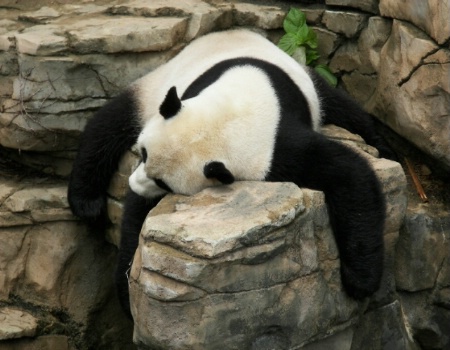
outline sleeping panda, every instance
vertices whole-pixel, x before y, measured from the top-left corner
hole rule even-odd
[[[340,267],[342,283],[347,294],[354,299],[362,299],[372,294],[379,288],[383,262],[383,230],[385,218],[385,204],[378,180],[366,160],[351,149],[320,134],[320,126],[325,123],[332,123],[362,136],[367,143],[377,148],[382,156],[390,156],[390,150],[375,132],[372,118],[340,90],[332,88],[313,71],[299,64],[262,36],[246,30],[236,30],[210,34],[192,42],[172,60],[138,80],[121,94],[107,104],[89,121],[81,138],[79,150],[70,179],[68,197],[72,212],[97,228],[106,225],[106,190],[122,155],[136,143],[143,161],[129,178],[130,189],[125,202],[116,282],[123,307],[129,313],[127,272],[137,246],[141,227],[148,212],[169,192],[192,195],[207,187],[228,184],[241,180],[272,181],[287,181],[324,192],[333,230],[340,254]]]

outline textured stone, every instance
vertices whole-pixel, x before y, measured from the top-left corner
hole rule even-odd
[[[257,242],[261,243],[261,236],[289,224],[295,218],[296,214],[304,210],[301,200],[303,194],[294,184],[269,184],[262,189],[258,183],[249,182],[246,186],[235,184],[218,188],[207,188],[199,195],[194,197],[174,196],[171,205],[178,210],[172,214],[150,215],[146,220],[143,227],[143,236],[145,240],[149,239],[174,246],[187,253],[200,257],[213,258],[219,256],[226,251],[232,251]],[[243,200],[239,199],[239,194],[235,197],[230,197],[226,194],[236,190],[240,187]],[[212,221],[216,222],[213,231],[207,225]],[[285,232],[274,232],[275,237],[283,236]],[[234,211],[223,210],[231,205],[234,207]],[[173,227],[173,230],[167,231],[162,228]],[[277,198],[284,198],[282,202]],[[159,214],[154,210],[152,214]],[[275,238],[271,236],[271,240]]]
[[[51,349],[58,350],[77,350],[70,341],[69,337],[64,335],[44,335],[34,338],[25,338],[9,341],[3,344],[0,341],[0,350],[38,350],[36,349],[43,350]]]
[[[380,63],[380,68],[376,93],[366,107],[400,134],[412,142],[421,149],[435,158],[444,166],[450,169],[450,89],[449,81],[450,71],[450,51],[446,49],[440,49],[421,32],[409,24],[398,21],[394,21],[392,33],[382,50],[381,54],[383,58]],[[423,63],[426,59],[428,63]]]
[[[383,16],[409,21],[425,31],[429,35],[440,44],[443,44],[450,39],[450,4],[448,0],[412,0],[405,2],[400,2],[396,0],[380,0],[380,11]]]
[[[368,16],[363,14],[340,11],[329,11],[325,11],[323,16],[322,21],[328,29],[336,33],[343,34],[348,38],[355,37],[361,30],[364,26]]]
[[[214,30],[226,28],[231,26],[231,19],[230,12],[210,5],[205,2],[198,0],[194,0],[187,2],[182,2],[174,0],[158,0],[149,2],[141,0],[137,0],[107,8],[107,12],[113,14],[118,15],[122,14],[129,15],[151,17],[165,16],[186,17],[190,17],[188,27],[186,34],[186,40],[191,40],[201,35]]]
[[[367,12],[374,13],[374,14],[378,13],[378,6],[379,0],[327,0],[324,2],[328,5],[344,6],[354,8],[360,9]]]
[[[135,52],[152,51],[161,51],[169,49],[182,39],[185,33],[187,20],[183,18],[155,18],[149,19],[145,18],[115,17],[107,17],[103,18],[87,19],[78,21],[67,31],[69,38],[71,48],[77,52],[82,53],[111,53],[129,51]]]
[[[66,195],[67,189],[65,184],[43,184],[41,185],[35,184],[31,189],[29,185],[18,185],[11,181],[3,181],[0,193],[0,227],[8,227],[38,223],[65,220],[71,221],[75,220],[68,206]]]
[[[278,7],[272,6],[259,5],[247,3],[240,3],[236,2],[234,5],[234,20],[237,25],[244,26],[254,26],[258,28],[265,29],[275,29],[282,28],[283,21],[286,15],[286,11]]]
[[[33,12],[25,13],[19,16],[19,19],[25,21],[29,21],[35,23],[46,23],[50,20],[60,17],[61,14],[56,10],[52,8],[44,6],[45,7],[41,7],[38,11]]]
[[[396,258],[396,274],[397,288],[404,291],[413,292],[430,289],[435,286],[441,269],[450,249],[449,243],[450,233],[450,215],[439,215],[433,214],[424,210],[413,210],[409,209],[405,218],[405,224],[400,232],[399,245],[398,243]]]
[[[21,76],[15,78],[12,98],[3,102],[4,113],[0,113],[0,144],[6,147],[24,150],[45,151],[59,151],[76,149],[78,144],[78,136],[83,129],[87,121],[93,114],[93,109],[103,104],[106,99],[116,94],[133,81],[161,64],[173,56],[176,52],[168,51],[160,53],[153,52],[115,56],[109,55],[92,55],[61,57],[54,56],[46,57],[24,55],[20,57]]]
[[[323,193],[299,188],[292,184],[255,182],[239,182],[232,185],[207,189],[192,197],[173,195],[164,198],[146,219],[130,274],[131,302],[135,325],[134,340],[139,347],[159,346],[164,349],[215,349],[220,344],[221,349],[257,349],[258,344],[269,343],[288,349],[318,338],[312,349],[339,344],[350,349],[353,331],[350,326],[357,322],[356,315],[359,305],[349,299],[342,290],[339,271],[338,251],[331,231]],[[398,231],[406,205],[404,175],[399,164],[385,159],[376,159],[367,155],[383,185],[388,202],[388,218],[386,230]],[[358,136],[328,127],[326,132],[342,142],[362,143]],[[382,301],[393,295],[395,286],[390,279],[377,298]],[[404,340],[405,335],[397,327],[393,339]],[[402,326],[402,317],[394,313],[390,318]],[[326,330],[327,336],[337,334],[326,341],[317,334]],[[391,254],[397,237],[387,248]],[[383,334],[383,339],[390,340],[389,335]]]
[[[331,273],[326,277],[317,271],[318,253],[315,244],[315,228],[325,223],[317,221],[322,216],[314,214],[317,207],[324,209],[323,195],[318,191],[300,190],[294,184],[241,182],[234,184],[232,192],[219,188],[206,189],[188,200],[178,196],[166,197],[151,213],[147,220],[147,226],[160,216],[168,224],[162,232],[170,234],[171,224],[180,229],[171,218],[180,211],[191,217],[190,221],[184,221],[184,226],[193,227],[190,222],[198,220],[197,208],[208,211],[209,221],[192,231],[192,235],[203,236],[202,230],[209,230],[211,239],[218,227],[222,235],[240,236],[239,241],[248,242],[237,249],[231,244],[213,259],[199,257],[203,252],[203,248],[187,235],[179,232],[180,245],[189,244],[190,254],[165,245],[176,245],[171,241],[164,244],[156,243],[162,236],[154,233],[153,225],[144,227],[143,234],[132,268],[130,281],[132,308],[135,321],[134,341],[139,345],[158,346],[165,348],[213,349],[220,345],[220,349],[250,348],[273,325],[277,325],[273,332],[282,336],[283,342],[292,346],[305,342],[318,332],[326,330],[332,334],[337,331],[337,325],[356,316],[357,304],[346,297],[341,289],[332,287],[339,283],[339,273]],[[286,227],[288,233],[280,236],[278,230],[280,216],[290,218],[292,212],[282,203],[291,203],[295,197],[306,206],[302,211],[296,211],[298,215],[294,222]],[[263,236],[253,237],[252,226],[258,227],[274,221],[259,233]],[[236,226],[235,217],[245,215],[249,220],[240,220],[240,227]],[[246,207],[245,214],[241,206],[251,202],[257,204]],[[275,202],[285,208],[281,211],[274,208]],[[219,228],[223,226],[234,227],[226,232]],[[330,269],[337,272],[338,264],[332,264]],[[302,326],[295,330],[291,326],[300,322]],[[259,201],[266,203],[267,208],[258,205]],[[305,195],[298,198],[297,193]],[[179,300],[176,304],[170,300]]]
[[[36,332],[38,320],[33,316],[27,312],[15,308],[9,307],[5,307],[0,309],[0,342],[1,340],[25,337],[33,337]]]
[[[313,28],[317,35],[318,45],[318,51],[322,59],[327,59],[330,55],[336,51],[341,42],[339,35],[323,28],[317,27],[313,27]]]
[[[2,208],[15,212],[19,212],[28,211],[36,209],[61,208],[68,208],[68,204],[66,196],[67,189],[65,185],[58,187],[25,189],[16,192],[7,198],[4,202]]]
[[[66,37],[59,30],[58,32],[59,27],[49,25],[35,26],[30,28],[15,36],[16,39],[18,52],[31,55],[55,55],[67,52],[68,49]]]
[[[360,52],[356,43],[351,42],[347,42],[340,46],[336,51],[331,60],[329,65],[333,72],[352,72],[359,69],[361,67],[361,63]]]
[[[378,72],[380,64],[380,56],[381,50],[391,33],[392,21],[381,17],[374,16],[369,18],[366,28],[363,29],[358,40],[358,50],[360,53],[361,66],[359,68],[360,73],[368,74]]]
[[[359,325],[355,330],[351,350],[366,349],[369,344],[371,349],[395,349],[414,350],[418,348],[413,343],[408,333],[409,331],[406,327],[402,312],[401,304],[396,300],[393,303],[367,313],[363,316]]]
[[[341,84],[342,88],[348,92],[353,98],[363,106],[370,102],[370,100],[376,92],[377,86],[377,78],[375,75],[371,75],[363,74],[357,70],[348,74],[344,74],[341,78]]]

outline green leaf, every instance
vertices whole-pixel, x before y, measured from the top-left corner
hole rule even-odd
[[[305,65],[307,61],[307,58],[306,51],[305,47],[301,46],[302,47],[299,47],[293,52],[292,57],[299,63],[303,65]]]
[[[314,49],[316,49],[318,45],[317,36],[315,32],[315,31],[310,28],[308,28],[308,32],[306,36],[305,43],[306,44],[311,48]]]
[[[330,70],[328,66],[324,65],[321,64],[314,67],[314,68],[318,74],[319,73],[331,86],[336,87],[337,85],[337,79],[334,75]]]
[[[278,47],[287,53],[287,54],[292,55],[297,48],[299,47],[298,40],[297,36],[295,34],[291,33],[286,33],[280,40],[278,44]]]
[[[283,27],[286,33],[296,33],[300,27],[303,27],[306,23],[306,15],[302,12],[294,8],[291,8],[286,17],[283,23]]]
[[[298,40],[298,45],[303,45],[306,41],[308,39],[308,35],[309,29],[307,25],[305,25],[297,29],[296,36]]]
[[[306,49],[306,65],[309,65],[315,61],[320,58],[320,56],[317,51],[312,49],[308,49],[307,51]]]

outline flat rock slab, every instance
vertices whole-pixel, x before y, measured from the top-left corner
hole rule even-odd
[[[177,195],[164,198],[160,205],[151,214],[146,220],[142,231],[144,240],[152,240],[173,246],[194,256],[212,258],[242,247],[261,243],[261,238],[269,231],[273,231],[292,222],[298,213],[304,210],[302,202],[302,192],[296,185],[289,183],[268,183],[264,186],[257,182],[240,182],[227,186],[206,189],[195,196],[189,197]],[[210,229],[213,221],[214,230]],[[230,196],[231,191],[235,193]]]
[[[13,339],[15,338],[30,337],[34,336],[36,332],[38,320],[33,316],[27,312],[21,310],[16,308],[10,307],[5,307],[0,309],[0,340]]]

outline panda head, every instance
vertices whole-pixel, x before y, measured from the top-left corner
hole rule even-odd
[[[236,178],[228,168],[226,150],[221,144],[222,137],[221,132],[220,118],[216,118],[217,123],[204,121],[211,121],[207,110],[194,98],[182,102],[177,94],[176,87],[171,87],[159,109],[159,113],[151,118],[146,124],[137,141],[137,145],[141,155],[141,163],[130,177],[129,182],[131,189],[139,195],[149,198],[161,195],[168,192],[190,195],[198,192],[204,188],[222,184],[232,184]]]

